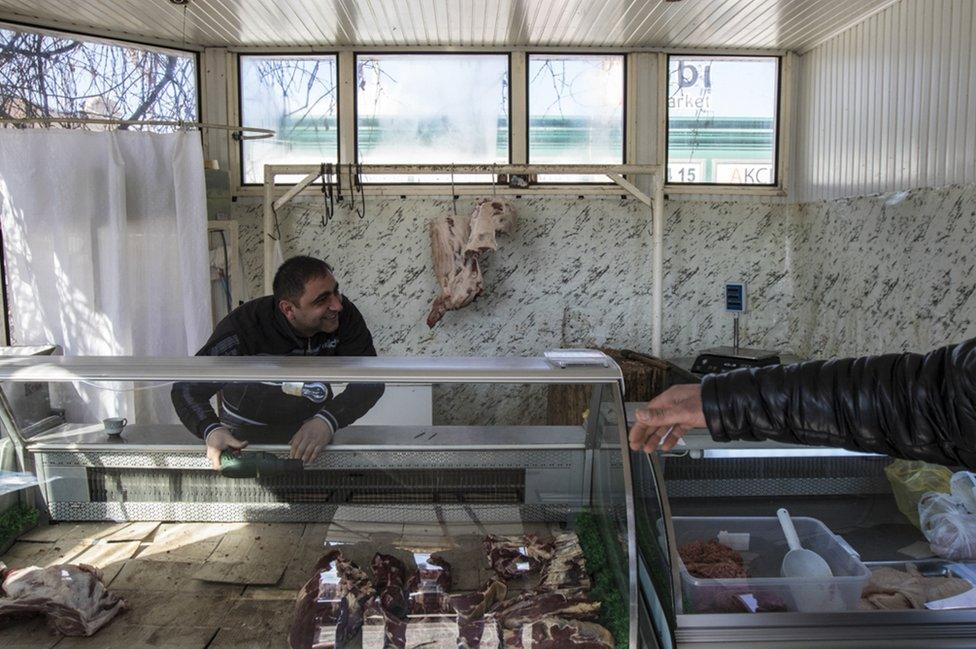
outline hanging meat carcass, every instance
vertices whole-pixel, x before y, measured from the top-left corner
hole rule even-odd
[[[466,216],[437,217],[429,223],[434,271],[442,291],[434,301],[427,319],[427,325],[432,328],[443,316],[446,311],[459,309],[469,304],[483,291],[483,281],[478,258],[466,256],[464,252],[470,233],[470,218]]]
[[[505,201],[482,199],[476,207],[471,217],[463,216],[437,217],[429,223],[434,271],[442,291],[434,301],[427,319],[428,326],[433,327],[447,311],[460,309],[468,305],[485,290],[480,264],[483,254],[497,249],[496,234],[512,234],[516,225],[516,212],[513,206]]]
[[[90,636],[128,607],[124,600],[108,591],[103,584],[100,570],[85,564],[74,564],[53,565],[46,568],[32,567],[8,571],[0,562],[0,618],[8,615],[37,614],[46,615],[49,623],[56,631],[67,636]]]
[[[496,234],[511,235],[516,226],[517,216],[514,206],[503,200],[480,199],[470,219],[470,236],[464,251],[467,256],[475,255],[479,256],[489,251],[497,251]]]

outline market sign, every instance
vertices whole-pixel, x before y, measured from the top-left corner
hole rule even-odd
[[[774,172],[772,163],[758,162],[718,162],[714,163],[715,182],[721,184],[764,184],[769,185],[774,184]]]
[[[667,166],[667,182],[686,183],[697,183],[706,182],[703,173],[703,162],[683,162],[679,163],[669,162]]]
[[[703,113],[710,113],[712,109],[711,104],[712,93],[711,74],[711,61],[694,61],[672,60],[671,71],[669,78],[669,93],[668,100],[669,116],[697,116]]]

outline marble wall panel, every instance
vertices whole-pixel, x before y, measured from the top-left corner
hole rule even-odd
[[[663,348],[665,356],[692,355],[707,347],[732,343],[732,321],[723,309],[722,292],[726,281],[745,281],[748,291],[748,312],[740,319],[743,345],[789,351],[805,357],[825,357],[926,349],[976,334],[976,186],[956,186],[807,204],[686,200],[667,202]],[[558,346],[601,345],[649,351],[651,312],[651,233],[648,211],[637,201],[611,198],[533,198],[517,199],[521,217],[518,231],[485,263],[486,294],[464,310],[450,313],[432,330],[423,322],[436,291],[426,227],[429,218],[452,211],[449,199],[368,199],[364,221],[343,206],[330,224],[322,226],[322,202],[303,198],[279,214],[285,255],[305,253],[323,256],[336,264],[342,287],[366,315],[381,353],[395,355],[533,355]],[[499,389],[443,386],[435,390],[435,420],[444,423],[543,423],[545,393],[537,388]],[[233,209],[241,227],[242,258],[251,296],[261,294],[261,203],[241,201]],[[458,210],[471,210],[471,200],[458,200]]]
[[[937,187],[895,193],[803,204],[799,206],[801,224],[796,247],[797,265],[803,269],[797,288],[798,299],[806,304],[808,314],[800,320],[793,340],[808,357],[834,357],[904,351],[925,351],[945,344],[976,336],[976,185]]]

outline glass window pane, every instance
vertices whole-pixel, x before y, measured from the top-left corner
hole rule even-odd
[[[530,55],[528,64],[529,128],[529,163],[600,164],[623,164],[624,57],[620,55]],[[544,176],[539,181],[556,182],[608,182],[606,176]]]
[[[0,29],[0,48],[4,53],[0,73],[3,95],[0,99],[0,116],[7,118],[41,117],[45,118],[72,117],[134,120],[197,121],[197,86],[196,57],[191,53],[98,41],[88,41],[63,34]],[[132,125],[127,128],[170,132],[173,127]],[[112,126],[64,124],[73,128],[98,129],[117,128]]]
[[[722,57],[670,56],[669,65],[667,180],[671,183],[692,183],[748,185],[776,185],[776,143],[779,61],[777,57]]]
[[[372,54],[357,56],[357,159],[366,164],[507,163],[509,158],[508,99],[508,55],[480,54]],[[450,182],[450,176],[408,175],[368,176],[371,182]],[[456,182],[490,182],[490,175],[456,176]]]
[[[337,163],[338,157],[336,55],[307,56],[240,56],[241,123],[246,126],[272,129],[277,132],[274,138],[243,141],[242,146],[242,174],[244,183],[263,183],[265,164]],[[279,182],[297,182],[301,176],[278,176]]]

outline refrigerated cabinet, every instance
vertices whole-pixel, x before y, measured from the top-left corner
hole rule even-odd
[[[49,383],[52,405],[63,417],[47,417],[38,425],[5,415],[3,432],[24,449],[24,459],[41,480],[37,500],[55,521],[252,521],[324,523],[321,545],[351,542],[408,553],[421,563],[437,552],[476,550],[487,535],[535,534],[544,538],[578,531],[585,551],[600,554],[602,594],[616,609],[599,621],[614,631],[616,646],[702,649],[723,647],[976,647],[976,615],[971,611],[799,611],[793,585],[777,582],[776,567],[786,548],[770,520],[779,506],[789,507],[807,544],[851,569],[842,575],[846,607],[867,569],[908,560],[897,551],[921,536],[899,515],[881,473],[887,458],[767,444],[717,445],[701,430],[687,435],[688,445],[667,455],[630,452],[626,445],[627,422],[620,372],[608,359],[600,365],[562,367],[543,358],[258,358],[162,359],[104,358],[0,358],[0,381]],[[345,386],[361,384],[431,385],[436,405],[433,426],[350,426],[339,431],[329,449],[304,470],[233,479],[212,471],[200,440],[178,423],[168,406],[173,382],[256,383],[271,387],[308,382],[328,383],[337,395]],[[690,577],[679,559],[678,546],[715,537],[721,532],[736,535],[753,568],[763,566],[746,591]],[[576,425],[545,424],[548,387],[573,385],[589,394],[590,407]],[[245,454],[260,451],[285,460],[288,445],[253,438]],[[121,437],[109,437],[99,420],[105,416],[125,416],[130,420]],[[488,573],[484,565],[457,576],[459,589],[475,589]],[[951,569],[943,561],[916,561],[928,575]],[[453,644],[449,633],[434,642]],[[730,593],[737,609],[727,608]]]
[[[6,418],[6,433],[23,447],[28,467],[40,478],[39,499],[53,521],[247,521],[305,523],[306,535],[321,532],[322,551],[338,548],[367,562],[374,551],[402,558],[410,572],[429,569],[432,555],[452,561],[455,592],[476,591],[491,575],[483,543],[489,535],[549,540],[576,533],[592,571],[588,592],[604,606],[597,621],[612,632],[616,647],[638,646],[638,585],[633,493],[620,370],[605,356],[592,365],[557,364],[542,358],[253,358],[197,357],[183,359],[100,357],[66,357],[45,359],[0,359],[0,378],[11,381],[48,382],[63,416],[25,434],[16,420]],[[233,431],[250,442],[241,458],[271,457],[276,460],[251,477],[233,477],[213,471],[201,441],[176,419],[170,398],[183,386],[208,386],[216,396],[212,405],[221,410],[220,395],[234,382],[265,392],[301,395],[305,384],[328,385],[322,407],[358,385],[429,385],[441,405],[435,425],[349,426],[338,431],[330,446],[315,461],[297,469],[289,459],[288,435],[278,427],[238,426]],[[588,394],[590,408],[575,425],[546,425],[546,399],[549,386],[572,387]],[[424,627],[419,620],[407,626],[411,642],[425,640],[432,646],[454,646],[455,638],[440,625]],[[537,588],[538,573],[508,582],[510,599]],[[382,645],[382,620],[372,620],[363,629],[364,646]],[[100,419],[112,416],[129,420],[120,436],[110,436]]]
[[[952,577],[976,584],[972,568],[968,563],[932,557],[923,535],[898,508],[884,470],[893,460],[885,456],[828,448],[801,447],[763,441],[714,442],[705,430],[695,430],[685,436],[685,444],[666,454],[632,454],[640,590],[644,603],[656,599],[663,604],[656,617],[663,646],[692,649],[775,648],[959,648],[976,646],[976,609],[932,610],[867,610],[860,600],[874,570],[916,571],[926,577]],[[803,546],[820,554],[830,566],[833,576],[824,580],[792,579],[782,576],[782,562],[789,548],[776,512],[785,507],[797,528]],[[696,575],[682,559],[680,548],[691,562],[700,557],[690,544],[714,541],[736,550],[746,574]],[[954,605],[976,605],[973,591]],[[632,420],[636,404],[627,404]],[[665,511],[658,510],[663,492]]]

